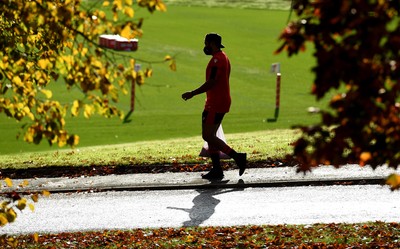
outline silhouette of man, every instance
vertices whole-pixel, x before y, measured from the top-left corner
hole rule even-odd
[[[188,100],[199,94],[206,93],[206,98],[204,110],[202,114],[202,136],[209,146],[209,151],[213,167],[208,173],[201,177],[208,180],[221,179],[224,177],[220,161],[219,150],[233,158],[239,168],[239,176],[243,174],[246,168],[246,153],[238,153],[223,141],[216,136],[218,128],[222,122],[224,115],[229,112],[231,101],[229,81],[231,67],[228,57],[220,48],[224,48],[221,36],[215,33],[210,33],[205,36],[205,46],[203,50],[206,55],[213,56],[206,67],[206,81],[201,86],[194,90],[183,93],[181,98]]]

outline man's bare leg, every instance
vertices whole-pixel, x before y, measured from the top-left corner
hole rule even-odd
[[[246,153],[238,153],[234,150],[222,140],[216,136],[217,131],[221,123],[216,124],[212,124],[202,123],[202,136],[204,140],[208,142],[211,158],[213,161],[213,170],[214,168],[222,173],[222,169],[220,165],[219,152],[221,151],[228,155],[234,159],[239,168],[239,173],[240,177],[243,174],[246,167]]]

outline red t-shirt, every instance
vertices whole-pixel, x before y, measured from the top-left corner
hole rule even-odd
[[[211,73],[213,67],[217,67],[217,73],[215,78],[216,84],[210,89],[206,93],[206,97],[205,110],[212,111],[219,113],[225,113],[229,112],[231,101],[229,82],[230,72],[231,69],[229,59],[223,51],[219,51],[213,55],[210,61],[207,66],[206,73],[206,80],[209,80]]]

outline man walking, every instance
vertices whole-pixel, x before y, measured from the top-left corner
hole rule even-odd
[[[206,92],[206,98],[205,107],[202,116],[202,136],[209,146],[209,151],[213,167],[210,172],[201,177],[208,180],[221,179],[224,177],[222,168],[220,163],[219,150],[233,158],[239,168],[239,176],[243,174],[246,168],[246,153],[238,153],[215,135],[222,121],[225,114],[229,112],[231,101],[229,82],[230,72],[231,69],[229,60],[227,56],[220,48],[224,48],[221,36],[215,33],[210,33],[205,36],[205,46],[203,50],[206,55],[211,55],[212,57],[207,66],[206,71],[206,81],[201,86],[194,90],[182,94],[182,98],[186,100],[190,99],[196,95]]]

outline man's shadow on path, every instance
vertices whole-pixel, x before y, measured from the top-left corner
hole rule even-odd
[[[214,196],[231,192],[242,191],[244,190],[244,182],[241,178],[238,182],[238,185],[243,185],[243,187],[228,189],[219,187],[207,189],[199,189],[195,190],[199,193],[193,200],[193,207],[189,209],[185,208],[173,207],[166,207],[169,209],[181,210],[189,213],[190,220],[183,222],[183,226],[186,227],[198,226],[211,217],[215,213],[215,209],[217,205],[221,202],[220,200],[214,197]],[[226,184],[230,181],[228,180],[224,181],[218,181],[219,184]]]

